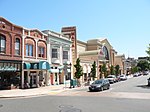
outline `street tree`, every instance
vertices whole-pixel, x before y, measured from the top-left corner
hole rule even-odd
[[[148,62],[149,60],[148,64],[149,62],[149,67],[148,67],[150,71],[150,43],[146,51],[146,52],[148,55]]]
[[[137,67],[139,67],[141,71],[144,71],[149,69],[149,65],[148,61],[144,60],[142,60],[138,62]]]
[[[94,63],[92,65],[91,72],[91,76],[93,79],[94,80],[95,80],[96,74],[96,62],[94,60]]]
[[[100,78],[99,76],[100,80],[102,77],[102,65],[99,65],[99,74]]]
[[[113,75],[115,74],[114,66],[112,65],[111,64],[110,70],[110,74]]]
[[[107,77],[107,70],[106,63],[103,63],[102,68],[101,66],[102,72],[104,75],[104,77]]]
[[[119,71],[120,67],[121,66],[117,65],[115,67],[115,72],[117,76],[119,75]]]
[[[133,74],[139,71],[139,67],[135,66],[134,65],[131,69],[131,73]]]
[[[81,59],[77,58],[76,63],[74,66],[76,69],[75,76],[74,76],[77,80],[77,86],[80,86],[80,78],[83,74],[83,69],[81,65],[80,64],[80,60]]]
[[[150,43],[146,51],[146,52],[148,55],[148,59],[150,62]]]

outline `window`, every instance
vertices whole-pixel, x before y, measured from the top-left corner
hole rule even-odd
[[[38,47],[38,56],[40,57],[44,57],[44,47]]]
[[[26,56],[33,56],[33,45],[29,44],[26,44]]]
[[[16,55],[20,55],[20,39],[16,38],[15,47],[15,53]]]
[[[5,36],[1,35],[0,36],[0,53],[5,53],[6,51],[6,40]]]
[[[103,47],[103,52],[106,59],[109,60],[109,55],[108,50],[106,46]]]
[[[68,59],[68,51],[63,51],[63,59]]]
[[[53,47],[52,52],[52,58],[58,58],[58,54],[57,49],[54,49]]]

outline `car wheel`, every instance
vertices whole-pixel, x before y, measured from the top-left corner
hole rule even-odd
[[[107,89],[110,89],[110,86],[108,86]]]
[[[99,89],[102,91],[105,89],[102,87]]]

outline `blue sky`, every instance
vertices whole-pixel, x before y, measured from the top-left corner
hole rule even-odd
[[[85,42],[90,39],[99,38],[107,38],[110,43],[119,54],[125,54],[126,57],[130,56],[136,58],[140,56],[148,56],[145,52],[150,42],[150,0],[0,0],[0,15],[15,24],[21,26],[28,28],[37,28],[41,30],[49,29],[60,33],[62,27],[67,26],[77,26],[77,39]]]

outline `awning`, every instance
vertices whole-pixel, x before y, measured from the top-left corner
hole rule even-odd
[[[46,61],[40,61],[39,64],[39,69],[44,70],[49,70],[50,68],[50,64]]]
[[[63,69],[64,67],[64,65],[60,65],[62,66],[58,66],[58,69]]]
[[[49,72],[52,73],[59,73],[59,69],[49,69]]]
[[[31,64],[27,62],[25,62],[24,65],[24,69],[30,69],[31,68]]]

